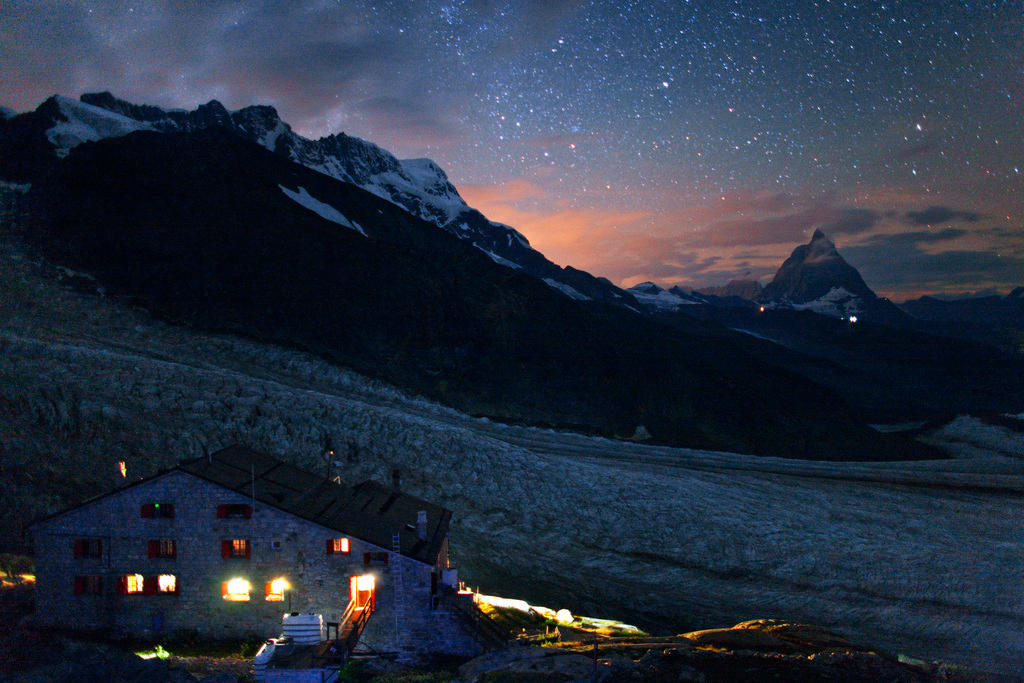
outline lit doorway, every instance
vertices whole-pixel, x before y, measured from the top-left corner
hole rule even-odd
[[[351,600],[354,604],[354,609],[359,610],[368,608],[373,611],[375,604],[375,577],[371,574],[365,574],[360,576],[354,576],[350,578],[350,596]]]

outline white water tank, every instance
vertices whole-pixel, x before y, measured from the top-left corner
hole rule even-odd
[[[254,678],[257,683],[262,683],[266,677],[266,669],[269,662],[273,659],[275,648],[275,640],[271,639],[266,641],[256,654],[253,661],[254,673]]]
[[[316,644],[322,641],[323,619],[321,614],[306,614],[292,613],[283,615],[283,634],[292,638],[294,643],[298,645]]]

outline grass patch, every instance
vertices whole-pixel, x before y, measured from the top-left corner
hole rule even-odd
[[[546,626],[556,625],[555,622],[532,612],[528,613],[520,610],[508,607],[498,607],[482,602],[477,604],[482,612],[509,633],[515,635],[523,632],[532,633],[546,630]]]

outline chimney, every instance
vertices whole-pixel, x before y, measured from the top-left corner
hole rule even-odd
[[[417,512],[417,535],[420,540],[426,540],[427,536],[427,513],[424,509]]]
[[[393,490],[397,492],[401,490],[400,487],[400,480],[401,470],[398,468],[394,468],[391,473],[392,479],[392,486]]]

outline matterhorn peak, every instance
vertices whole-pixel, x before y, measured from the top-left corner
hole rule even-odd
[[[813,263],[828,260],[842,259],[837,250],[834,243],[819,229],[816,229],[812,235],[811,241],[807,246],[808,248],[804,263]]]

